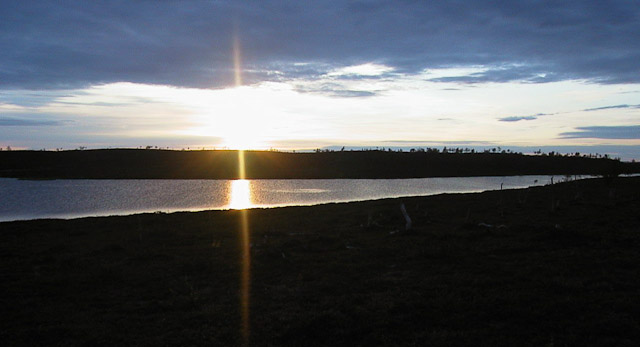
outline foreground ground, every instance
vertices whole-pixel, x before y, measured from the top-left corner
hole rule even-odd
[[[640,178],[623,179],[578,181],[528,189],[373,201],[369,202],[248,211],[251,234],[251,268],[250,345],[296,345],[567,346],[636,346],[640,337]],[[0,223],[0,339],[4,345],[235,345],[242,344],[240,304],[240,211],[213,212],[139,215],[116,217]],[[403,202],[413,222],[412,230],[404,231],[405,222],[399,207]]]

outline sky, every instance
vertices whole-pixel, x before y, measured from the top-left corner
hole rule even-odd
[[[6,1],[0,2],[0,147],[17,149],[96,148],[153,146],[175,148],[223,148],[300,150],[335,146],[362,147],[499,147],[527,151],[539,150],[607,154],[629,160],[640,160],[640,1],[135,1]]]

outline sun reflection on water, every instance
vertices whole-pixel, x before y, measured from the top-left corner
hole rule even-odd
[[[230,194],[229,209],[246,209],[252,207],[251,200],[251,192],[250,181],[244,179],[240,179],[231,181]]]

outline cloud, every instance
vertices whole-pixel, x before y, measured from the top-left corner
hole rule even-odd
[[[38,119],[21,119],[5,117],[0,116],[0,127],[17,126],[60,126],[65,124],[65,122],[56,120]]]
[[[378,91],[370,91],[362,90],[350,89],[346,86],[339,83],[328,82],[324,82],[319,84],[298,85],[295,90],[301,93],[306,93],[319,94],[332,97],[345,97],[349,98],[354,97],[370,97],[378,95]]]
[[[433,82],[450,82],[470,84],[481,83],[503,83],[515,81],[533,83],[542,83],[572,78],[569,75],[565,76],[558,72],[548,71],[544,66],[524,66],[521,64],[512,64],[512,65],[492,67],[481,71],[463,75],[449,76],[445,76],[428,79]]]
[[[0,106],[4,105],[11,105],[23,107],[38,107],[49,104],[54,100],[65,97],[68,97],[75,93],[76,94],[80,92],[76,91],[71,92],[64,90],[60,91],[54,90],[43,91],[45,90],[32,91],[22,90],[3,90],[0,94]]]
[[[500,118],[499,121],[506,122],[516,122],[524,120],[533,120],[537,119],[537,116],[511,116],[513,117],[508,117]]]
[[[351,90],[336,90],[329,94],[330,96],[343,97],[369,97],[377,95],[376,93],[371,91]]]
[[[515,122],[522,121],[535,120],[543,116],[556,115],[564,112],[556,112],[554,113],[538,113],[533,115],[523,116],[512,116],[500,118],[497,120],[504,122]],[[640,109],[640,104],[637,105],[622,104],[618,105],[614,105],[583,109],[581,112],[588,112],[605,110],[616,109]]]
[[[516,122],[525,120],[525,121],[538,119],[540,117],[558,114],[559,113],[537,113],[537,114],[525,116],[513,116],[500,118],[497,120],[504,122]]]
[[[442,76],[432,81],[470,83],[520,81],[535,83],[576,79],[605,83],[640,83],[640,8],[635,1],[565,1],[550,5],[532,1],[465,2],[457,1],[435,2],[324,1],[320,2],[260,1],[223,1],[103,2],[42,0],[30,2],[1,2],[0,10],[0,89],[74,89],[92,85],[126,81],[140,83],[205,88],[218,88],[234,84],[232,44],[234,37],[240,38],[245,83],[315,77],[352,66],[383,66],[398,74],[416,74],[427,69],[482,66],[485,71],[464,76]]]
[[[640,108],[640,105],[636,105],[620,104],[622,105],[617,105],[605,106],[601,107],[584,109],[583,111],[587,112],[592,111],[596,111],[612,109],[619,109],[636,108]]]
[[[587,138],[610,139],[640,139],[640,125],[635,125],[633,126],[599,126],[579,127],[575,129],[578,131],[570,132],[565,132],[560,134],[560,138]]]
[[[368,77],[381,76],[390,73],[394,69],[380,64],[367,63],[358,65],[344,67],[328,73],[327,76],[361,76]]]

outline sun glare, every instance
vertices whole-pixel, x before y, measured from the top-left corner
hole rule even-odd
[[[246,209],[251,207],[251,198],[250,181],[243,179],[235,180],[231,182],[229,209]]]
[[[222,138],[221,146],[230,149],[238,150],[261,149],[265,149],[265,145],[261,139],[260,141],[260,134],[258,134],[258,129],[253,128],[250,125],[246,126],[240,126],[230,129]]]

